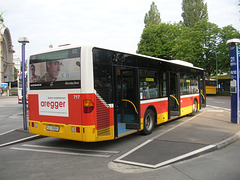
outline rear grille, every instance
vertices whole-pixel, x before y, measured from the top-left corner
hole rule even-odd
[[[98,129],[97,134],[99,136],[106,136],[110,135],[110,112],[109,108],[105,106],[102,102],[103,100],[102,101],[101,97],[97,96],[96,104],[97,116],[97,131]]]

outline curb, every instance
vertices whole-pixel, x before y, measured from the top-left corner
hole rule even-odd
[[[181,158],[181,156],[176,160],[164,165],[163,166],[168,165],[171,164],[184,160],[199,156],[204,154],[218,150],[227,146],[233,143],[239,139],[240,137],[240,130],[239,132],[232,136],[224,140],[214,144],[210,145],[207,146],[202,148],[186,154]],[[159,167],[155,167],[153,168],[158,168],[163,167],[161,166],[157,166]]]
[[[220,143],[213,144],[216,146],[216,150],[220,149],[235,142],[236,141],[240,138],[240,131],[238,132],[234,135],[224,140],[219,142]]]

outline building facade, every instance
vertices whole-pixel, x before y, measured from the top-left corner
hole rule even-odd
[[[17,70],[19,74],[21,71],[21,61],[18,55],[16,55],[16,52],[13,56],[13,60],[14,66]]]
[[[8,28],[4,26],[3,22],[0,21],[0,84],[3,83],[13,82],[14,80],[14,69],[13,54],[14,52],[11,37],[10,32]]]

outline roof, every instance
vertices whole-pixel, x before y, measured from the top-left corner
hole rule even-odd
[[[84,46],[78,45],[73,45],[67,44],[63,46],[62,45],[56,48],[51,48],[47,50],[40,53],[35,53],[31,55],[33,55],[45,53],[56,51],[68,49],[73,48],[81,47],[92,48],[90,49],[96,48],[103,49],[107,50],[116,51],[120,53],[124,53],[137,56],[143,57],[156,60],[163,61],[165,62],[179,65],[196,69],[200,70],[204,70],[204,69],[197,67],[193,66],[193,64],[185,61],[179,60],[169,60],[153,57],[145,55],[135,53],[131,53],[119,51],[117,50],[111,49],[100,47],[88,45],[82,45]]]

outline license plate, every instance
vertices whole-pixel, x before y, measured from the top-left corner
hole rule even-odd
[[[51,131],[53,131],[58,132],[59,131],[59,127],[57,126],[48,126],[50,125],[46,126],[46,130]]]

